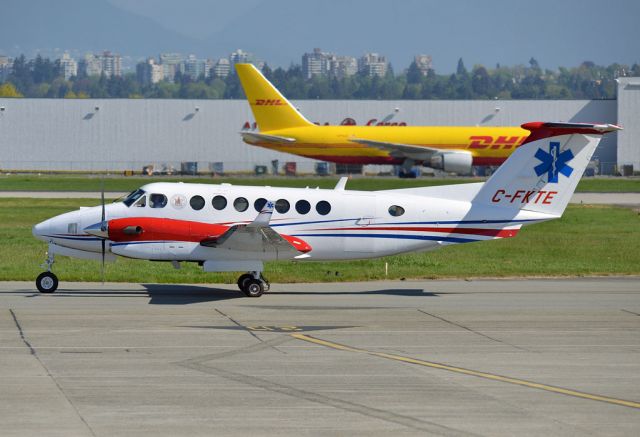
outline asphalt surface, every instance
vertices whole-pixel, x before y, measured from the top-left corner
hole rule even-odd
[[[640,193],[601,193],[583,192],[581,193],[574,193],[570,203],[600,204],[604,204],[626,206],[640,206]],[[55,192],[30,191],[0,191],[0,198],[85,198],[100,199],[102,193],[98,192],[59,191]],[[121,192],[106,192],[107,198],[119,198],[127,195],[129,193]]]
[[[39,295],[31,282],[0,282],[0,432],[1,436],[250,435],[393,435],[496,436],[637,435],[640,428],[640,278],[619,278],[546,280],[410,281],[330,284],[272,285],[272,292],[258,299],[246,298],[231,286],[66,283],[53,295]]]

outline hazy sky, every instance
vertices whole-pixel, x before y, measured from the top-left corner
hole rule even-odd
[[[341,55],[360,56],[367,52],[377,52],[386,56],[397,71],[407,68],[415,54],[431,54],[437,73],[454,72],[458,58],[462,57],[469,69],[476,63],[487,66],[527,64],[531,57],[535,57],[543,68],[573,67],[587,60],[606,65],[616,62],[627,64],[640,63],[640,0],[234,0],[0,0],[0,9],[3,19],[0,28],[0,54],[58,53],[64,49],[78,55],[87,51],[113,50],[134,60],[174,51],[210,58],[222,57],[239,48],[252,52],[272,66],[286,67],[293,63],[300,63],[302,54],[316,47]]]

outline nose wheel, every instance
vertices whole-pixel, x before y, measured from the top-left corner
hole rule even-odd
[[[58,279],[56,275],[50,271],[55,261],[53,252],[50,249],[47,253],[47,258],[42,266],[48,270],[42,273],[37,277],[36,282],[36,286],[40,293],[51,293],[55,292],[58,287]]]
[[[270,288],[269,282],[262,276],[261,272],[250,272],[252,273],[247,273],[240,276],[237,282],[239,288],[246,296],[251,297],[260,297],[264,292],[268,292]]]

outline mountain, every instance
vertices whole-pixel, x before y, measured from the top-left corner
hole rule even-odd
[[[156,55],[161,51],[206,51],[206,45],[203,41],[183,35],[163,27],[151,19],[118,8],[105,0],[0,0],[3,19],[0,28],[0,54],[16,55],[23,53],[29,57],[39,50],[48,55],[56,49],[69,50],[80,53],[107,50],[136,57],[142,57]]]
[[[238,48],[251,52],[271,65],[287,67],[291,62],[300,64],[302,54],[316,47],[341,55],[360,56],[366,52],[377,52],[387,56],[397,71],[406,68],[416,54],[432,54],[434,68],[441,73],[453,72],[461,56],[469,69],[476,63],[491,67],[498,63],[506,65],[526,64],[533,56],[544,69],[578,65],[586,60],[601,64],[640,62],[635,42],[640,40],[640,27],[636,22],[640,14],[640,3],[636,0],[582,0],[578,1],[538,0],[534,3],[523,0],[325,0],[244,0],[240,2],[200,0],[0,0],[0,9],[3,19],[0,28],[0,54],[33,56],[38,49],[47,54],[66,49],[77,55],[89,51],[109,50],[136,58],[174,51],[206,57],[219,58]]]

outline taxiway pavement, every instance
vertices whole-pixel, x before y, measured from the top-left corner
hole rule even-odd
[[[324,284],[274,284],[271,292],[258,299],[246,298],[232,286],[66,283],[53,295],[39,295],[31,282],[0,282],[0,432],[3,436],[246,435],[393,435],[496,436],[637,435],[640,425],[640,277],[521,280],[412,281]]]

